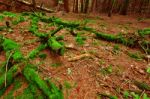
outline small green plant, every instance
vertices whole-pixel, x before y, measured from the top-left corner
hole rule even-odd
[[[50,65],[53,67],[58,67],[62,65],[62,63],[54,63]]]
[[[79,34],[78,33],[75,39],[77,43],[77,44],[82,45],[86,42],[83,42],[87,39]]]
[[[17,15],[15,13],[4,11],[2,14],[5,16],[13,18],[17,17]]]
[[[99,64],[101,65],[105,64],[105,61],[101,59],[100,61],[99,59]]]
[[[150,68],[149,66],[146,70],[146,71],[150,76]]]
[[[71,89],[72,87],[72,85],[67,81],[64,82],[64,87],[67,89]]]
[[[123,97],[126,99],[128,99],[130,95],[131,94],[127,91],[126,91],[123,93]]]
[[[118,54],[120,50],[120,49],[119,45],[115,44],[117,45],[114,45],[113,49],[112,53],[113,51],[113,54]]]
[[[4,16],[2,15],[0,15],[0,21],[3,21],[4,20]]]
[[[107,66],[109,67],[101,68],[100,71],[103,75],[107,75],[112,73],[113,72],[112,67],[112,65]]]
[[[17,19],[13,21],[12,22],[13,25],[17,25],[17,24],[25,21],[25,18],[23,16],[19,16],[18,18],[17,16]]]

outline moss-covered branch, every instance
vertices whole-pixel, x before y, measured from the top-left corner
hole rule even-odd
[[[19,73],[19,65],[15,65],[11,67],[8,71],[6,75],[6,83],[7,81],[6,87],[10,85],[13,81],[14,77]],[[5,74],[4,74],[0,76],[0,90],[4,88],[5,87],[4,83],[5,85]]]
[[[29,83],[33,83],[37,85],[37,87],[50,99],[61,99],[63,98],[59,98],[58,94],[59,95],[60,94],[54,93],[53,94],[47,85],[46,82],[41,79],[34,69],[30,68],[31,67],[26,66],[23,71],[23,74],[25,77],[29,82]]]

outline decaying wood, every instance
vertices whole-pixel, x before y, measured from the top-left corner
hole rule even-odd
[[[84,54],[70,58],[70,59],[67,60],[70,61],[75,61],[79,60],[83,58],[88,58],[86,57],[90,58],[94,57],[90,54],[86,54],[88,53]]]
[[[36,8],[40,10],[46,11],[47,12],[51,12],[49,13],[54,12],[53,10],[46,8],[42,7],[41,9],[41,6],[37,5],[36,4]],[[33,5],[33,4],[26,1],[17,0],[17,2],[27,5],[32,7]]]
[[[33,7],[36,8],[37,10],[42,10],[42,11],[45,11],[51,13],[55,11],[51,9],[49,9],[42,6],[41,8],[41,5],[35,5],[34,7],[32,3],[26,1],[23,1],[23,0],[16,0],[16,2],[23,4],[23,5],[26,5],[30,7]],[[0,5],[4,5],[8,7],[14,7],[11,4],[7,4],[8,3],[0,2]],[[43,5],[43,4],[42,5]]]
[[[47,12],[51,12],[49,13],[54,12],[53,10],[46,8],[42,7],[42,9],[40,5],[36,5],[36,8],[40,10],[46,11]],[[17,0],[17,2],[27,5],[31,7],[33,7],[33,4],[25,1]]]

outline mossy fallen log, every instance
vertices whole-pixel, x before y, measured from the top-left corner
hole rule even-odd
[[[63,26],[61,24],[57,29],[50,32],[50,36],[53,36],[62,29],[63,29]]]
[[[132,47],[137,45],[137,41],[133,39],[128,39],[121,36],[117,36],[109,34],[103,33],[99,33],[101,32],[97,33],[96,32],[96,37],[102,39],[109,41],[118,42],[116,43],[121,43],[127,46],[131,46]]]
[[[37,48],[31,51],[28,56],[29,59],[33,59],[38,55],[40,51],[44,50],[47,46],[47,44],[40,44]]]
[[[83,28],[79,28],[79,30],[84,30],[95,34],[98,39],[101,39],[113,42],[121,43],[127,46],[133,46],[131,47],[135,46],[135,44],[136,40],[132,39],[128,39],[119,35],[117,35],[107,34],[102,32],[98,32],[94,29],[89,27],[81,27]]]
[[[146,35],[150,35],[150,28],[145,28],[147,29],[139,30],[138,29],[138,34],[143,37]]]
[[[31,67],[26,66],[23,71],[23,74],[25,77],[29,82],[29,83],[36,84],[36,86],[50,99],[61,99],[59,98],[58,97],[56,93],[52,93],[49,88],[45,81],[41,79],[34,69],[30,68]]]
[[[80,26],[80,23],[78,22],[73,22],[63,21],[59,18],[53,17],[55,16],[51,17],[47,18],[48,17],[44,17],[36,16],[39,17],[42,22],[49,23],[53,23],[59,26],[62,25],[63,27],[72,28],[76,28]]]
[[[19,73],[19,65],[15,65],[11,67],[8,71],[6,75],[6,87],[10,85],[13,81],[14,77]],[[4,88],[5,86],[5,74],[4,74],[0,76],[0,90]]]
[[[48,45],[52,50],[61,55],[63,55],[65,50],[64,44],[56,40],[56,37],[50,37],[48,41]]]
[[[47,80],[48,86],[49,86],[52,93],[57,95],[58,99],[63,99],[63,95],[62,90],[57,87],[54,83],[49,80]]]
[[[23,58],[23,56],[20,50],[20,46],[15,42],[12,40],[5,38],[4,39],[2,45],[4,51],[8,54],[12,53],[13,51],[12,59],[13,57],[14,61],[16,61],[17,62],[22,60]]]

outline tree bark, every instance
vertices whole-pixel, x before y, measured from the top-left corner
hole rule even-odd
[[[89,4],[89,0],[86,0],[85,3],[84,13],[87,13],[88,12]]]
[[[64,0],[64,8],[66,12],[67,12],[71,11],[69,9],[69,1],[68,0]]]
[[[120,14],[123,15],[127,15],[127,13],[129,5],[129,0],[124,0],[124,1],[121,12]]]
[[[75,13],[78,13],[78,0],[75,0]]]

